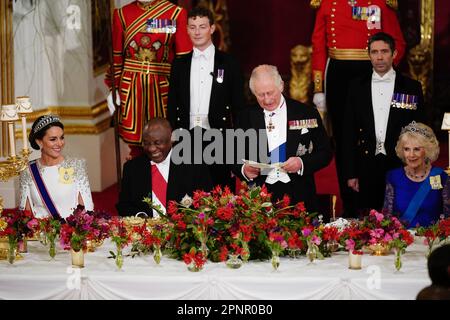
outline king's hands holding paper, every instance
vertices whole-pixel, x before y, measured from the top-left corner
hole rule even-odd
[[[261,170],[266,170],[265,173],[268,174],[272,170],[278,169],[283,172],[288,173],[296,173],[300,174],[303,167],[303,164],[300,157],[290,157],[288,160],[282,163],[281,162],[269,164],[263,163],[259,163],[254,161],[248,160],[243,160],[244,163],[243,168],[243,172],[244,176],[251,180],[255,179],[257,177],[261,174]]]

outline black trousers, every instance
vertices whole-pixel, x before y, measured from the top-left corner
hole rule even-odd
[[[342,152],[343,132],[343,124],[345,107],[348,93],[348,88],[351,80],[360,76],[371,72],[372,68],[370,61],[336,60],[330,58],[326,76],[326,100],[328,113],[331,119],[333,136],[335,151],[335,160],[341,198],[343,202],[344,216],[349,217],[356,217],[357,213],[357,209],[356,194],[347,185],[346,179],[343,175],[343,164],[345,160],[345,156]]]
[[[210,153],[211,149],[205,150],[210,143],[214,143],[214,141],[199,141],[198,139],[203,137],[207,131],[206,129],[200,127],[196,127],[188,131],[191,133],[192,149],[192,162],[196,161],[195,158],[199,159],[199,152],[201,152],[201,157],[202,163],[207,165],[212,182],[214,187],[219,185],[223,188],[227,185],[231,191],[235,191],[235,179],[232,175],[232,168],[231,164],[227,164],[226,158],[227,146],[226,136],[223,132],[221,143],[215,144],[222,149],[222,156],[216,155],[215,149]],[[206,162],[205,156],[210,156],[214,159],[220,160],[219,163],[212,163]],[[201,145],[201,149],[197,147]]]
[[[382,210],[386,184],[386,172],[391,169],[386,156],[382,154],[377,155],[372,157],[367,157],[364,162],[364,166],[361,166],[360,171],[359,185],[360,191],[357,196],[358,214],[360,215],[367,215],[371,209]]]

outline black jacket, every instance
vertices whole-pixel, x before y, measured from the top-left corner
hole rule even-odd
[[[291,157],[300,156],[303,162],[304,167],[303,176],[296,173],[288,173],[291,180],[289,183],[278,182],[272,185],[267,184],[268,191],[273,193],[272,202],[286,193],[291,197],[291,203],[296,203],[300,201],[304,201],[307,210],[312,212],[317,209],[314,173],[328,165],[332,157],[332,153],[328,138],[319,114],[315,108],[291,99],[286,98],[287,112],[287,121],[286,128],[287,132],[286,159]],[[258,130],[258,139],[261,139],[260,134],[266,134],[265,130],[259,131],[259,129],[266,129],[263,109],[258,105],[254,105],[249,107],[239,115],[238,126],[244,130],[252,128]],[[316,119],[318,127],[314,128],[309,128],[308,131],[302,134],[303,130],[295,129],[288,122],[295,120],[304,120],[306,119]],[[253,181],[258,185],[264,185],[267,175],[260,175]],[[241,179],[245,179],[241,173],[242,164],[234,166],[234,171]],[[305,154],[298,153],[302,148],[306,149]],[[247,143],[246,147],[248,160],[250,156],[248,153],[249,147]],[[262,161],[258,155],[257,159],[249,159],[251,160]]]
[[[119,201],[116,205],[119,215],[124,216],[134,215],[139,212],[145,212],[152,217],[152,210],[147,204],[142,201],[144,197],[151,197],[152,189],[151,163],[149,158],[144,154],[124,163],[123,175],[119,197]],[[179,202],[187,194],[191,196],[194,190],[201,189],[209,192],[213,188],[209,172],[204,166],[200,165],[182,164],[176,165],[171,161],[169,172],[166,201],[173,200]]]
[[[376,141],[375,125],[372,101],[371,83],[372,73],[370,73],[354,80],[349,87],[347,103],[345,107],[343,138],[343,157],[344,174],[346,179],[359,178],[362,171],[366,172],[370,172],[370,168],[366,168],[369,160],[375,157]],[[394,93],[400,93],[418,96],[417,110],[413,110],[391,107],[390,109],[385,140],[385,147],[387,155],[387,168],[393,168],[400,166],[401,162],[396,155],[395,148],[402,128],[414,120],[419,121],[423,121],[424,115],[423,97],[421,85],[419,82],[406,77],[397,71],[395,80]]]
[[[210,100],[208,117],[211,128],[220,129],[224,129],[233,128],[236,117],[239,111],[244,105],[244,96],[243,81],[238,62],[230,55],[216,49],[214,59],[214,69]],[[173,61],[171,72],[168,105],[168,119],[174,129],[180,128],[189,129],[190,119],[190,86],[191,64],[193,52],[179,57]],[[222,69],[224,73],[223,83],[219,83],[217,80],[218,69]]]

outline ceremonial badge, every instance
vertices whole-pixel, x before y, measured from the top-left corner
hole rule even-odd
[[[311,154],[313,150],[313,144],[311,140],[308,148],[308,153]]]
[[[437,176],[430,176],[430,184],[432,189],[435,190],[439,190],[443,188],[441,181],[441,176],[439,175],[435,175]]]
[[[73,183],[74,169],[73,167],[69,167],[65,168],[66,167],[61,167],[58,169],[59,175],[59,182],[65,184],[71,184]]]
[[[369,15],[367,21],[367,27],[369,30],[374,29],[381,29],[381,8],[376,5],[370,5],[368,8]]]
[[[381,10],[379,6],[375,5],[371,5],[367,7],[364,7],[352,6],[352,19],[357,20],[365,20],[367,23],[367,27],[369,30],[376,29],[381,29]]]
[[[224,77],[224,69],[218,69],[217,74],[216,82],[217,81],[219,83],[223,83]]]
[[[307,150],[306,146],[300,143],[299,143],[296,154],[296,156],[299,156],[300,157],[306,154]]]

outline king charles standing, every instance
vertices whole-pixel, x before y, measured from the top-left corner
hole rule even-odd
[[[251,163],[234,166],[235,173],[242,179],[249,180],[257,185],[266,184],[268,190],[272,195],[272,201],[280,200],[286,193],[291,199],[292,203],[304,202],[306,209],[311,212],[318,210],[314,174],[330,162],[332,155],[328,139],[319,114],[315,108],[291,99],[285,98],[282,94],[284,84],[276,67],[269,65],[260,65],[254,69],[251,75],[249,85],[252,92],[256,97],[258,104],[247,108],[238,116],[238,127],[249,133],[250,129],[255,129],[258,142],[254,144],[250,141],[246,145],[246,159],[263,162],[267,150],[272,165],[277,167],[265,172]],[[251,154],[252,147],[257,146],[256,154]]]

